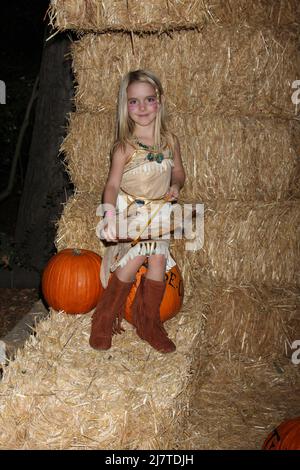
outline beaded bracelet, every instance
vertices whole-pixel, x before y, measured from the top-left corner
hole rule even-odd
[[[105,211],[104,215],[106,216],[104,217],[115,217],[116,213],[117,212],[113,209],[111,210],[109,210]]]

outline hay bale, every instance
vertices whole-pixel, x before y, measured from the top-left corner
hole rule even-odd
[[[97,35],[87,34],[79,41],[73,43],[74,72],[78,83],[76,94],[77,110],[95,112],[106,110],[114,113],[120,77],[131,69],[147,68],[156,72],[161,79],[164,86],[171,114],[188,114],[196,116],[205,116],[213,114],[232,116],[242,114],[246,116],[253,115],[266,116],[295,117],[295,112],[299,113],[291,99],[293,82],[300,74],[300,60],[298,52],[298,34],[292,31],[271,28],[261,29],[228,27],[220,30],[215,28],[203,31],[190,30],[158,35],[132,35],[125,33],[116,33]]]
[[[189,201],[207,202],[211,200],[268,201],[283,200],[300,196],[300,164],[298,156],[300,151],[300,124],[296,121],[273,118],[242,117],[236,116],[227,121],[221,115],[203,117],[191,115],[175,115],[171,116],[171,126],[179,137],[187,178],[182,195],[183,199]],[[61,148],[64,153],[71,180],[79,191],[92,192],[101,195],[109,169],[109,150],[113,141],[114,114],[107,111],[96,113],[73,113],[70,118],[68,134]]]
[[[25,316],[21,318],[11,331],[8,332],[5,336],[0,338],[0,369],[1,371],[1,366],[6,364],[9,359],[13,359],[18,349],[24,346],[25,343],[32,333],[37,323],[38,322],[44,319],[48,316],[48,311],[41,300],[35,302],[31,309]]]
[[[114,339],[114,349],[100,354],[88,348],[89,317],[67,317],[53,313],[16,361],[6,372],[4,387],[5,402],[0,402],[1,416],[10,426],[0,436],[3,447],[19,448],[192,449],[258,448],[271,426],[296,410],[295,401],[285,399],[287,394],[300,388],[294,366],[282,362],[282,355],[287,356],[292,340],[299,337],[299,160],[299,110],[291,103],[292,82],[300,76],[300,62],[298,53],[299,3],[295,0],[269,1],[217,0],[210,5],[202,1],[177,1],[123,2],[90,0],[76,3],[67,1],[52,1],[52,20],[59,29],[73,29],[89,33],[73,45],[77,113],[71,116],[69,135],[63,145],[71,177],[78,191],[65,207],[58,234],[58,246],[62,248],[74,243],[101,253],[102,249],[95,236],[95,209],[106,179],[118,85],[121,76],[130,69],[144,67],[151,69],[161,77],[167,95],[172,126],[180,138],[188,180],[183,193],[184,199],[205,202],[204,248],[199,252],[186,252],[180,240],[173,244],[175,258],[181,269],[188,297],[183,314],[169,323],[171,337],[177,334],[178,350],[171,361],[137,342],[131,327],[127,327],[126,335]],[[152,31],[159,34],[137,34]],[[40,367],[47,362],[47,371]],[[107,33],[95,35],[91,31]]]
[[[189,403],[183,416],[182,428],[184,432],[177,436],[176,448],[185,449],[227,450],[260,449],[264,439],[277,423],[300,414],[299,400],[300,380],[298,366],[291,362],[291,343],[300,336],[299,308],[300,292],[299,288],[268,288],[261,285],[248,285],[225,283],[212,283],[210,279],[202,276],[193,292],[201,292],[201,297],[196,296],[195,302],[199,307],[199,319],[205,319],[195,360],[195,374],[189,383],[187,391]]]
[[[185,432],[180,443],[180,449],[229,450],[261,449],[264,440],[268,434],[276,425],[284,420],[298,416],[300,412],[299,401],[300,377],[289,359],[276,360],[272,361],[245,359],[241,360],[224,357],[217,354],[209,355],[201,345],[201,351],[195,379],[192,384],[194,389],[190,391],[190,402],[184,425]]]
[[[109,154],[113,141],[114,115],[111,113],[106,113],[100,112],[96,114],[84,113],[77,112],[70,115],[68,129],[68,133],[61,146],[61,150],[64,154],[68,172],[71,179],[78,191],[98,194],[99,201],[105,184],[109,169]]]
[[[66,248],[79,248],[91,250],[103,256],[105,247],[96,235],[96,226],[100,220],[96,214],[96,209],[100,201],[99,195],[91,193],[81,193],[77,191],[72,197],[71,196],[65,205],[57,227],[57,231],[55,243],[58,250],[59,251]]]
[[[174,116],[172,122],[173,128],[179,130],[178,134],[187,175],[187,180],[183,194],[185,199],[206,202],[215,200],[248,202],[252,201],[267,202],[300,198],[300,162],[298,157],[300,150],[300,126],[296,121],[273,118],[245,117],[235,116],[227,120],[219,116],[202,117],[180,116]]]
[[[170,103],[169,111],[176,128],[181,122],[182,130],[191,140],[183,139],[184,153],[191,153],[186,162],[193,187],[202,171],[201,189],[185,191],[185,196],[206,198],[204,249],[199,253],[187,253],[177,241],[175,247],[185,282],[189,282],[189,294],[181,314],[168,322],[167,329],[179,348],[171,357],[160,355],[137,338],[132,327],[127,325],[126,334],[115,338],[112,350],[100,353],[88,347],[90,315],[70,316],[52,311],[49,319],[37,326],[36,333],[5,371],[0,395],[0,447],[14,449],[195,449],[258,448],[272,425],[294,413],[299,414],[294,397],[299,389],[299,377],[292,365],[278,361],[293,339],[299,337],[299,213],[299,200],[288,200],[300,196],[297,178],[296,147],[292,146],[294,123],[264,118],[295,118],[295,110],[291,102],[291,83],[299,75],[296,34],[290,24],[298,22],[299,3],[293,0],[248,2],[241,0],[224,2],[216,0],[212,6],[199,1],[110,2],[93,0],[73,2],[52,1],[52,14],[59,27],[98,32],[113,29],[144,31],[183,30],[168,35],[144,36],[119,34],[94,36],[90,34],[74,45],[74,65],[78,83],[76,97],[77,110],[85,113],[72,118],[71,126],[90,122],[92,134],[75,139],[75,132],[63,143],[67,150],[69,169],[78,191],[67,203],[59,225],[57,243],[60,248],[77,245],[102,252],[95,238],[95,209],[106,177],[109,135],[115,103],[116,91],[120,76],[128,69],[147,66],[161,75]],[[183,28],[205,26],[204,32],[188,31]],[[207,162],[194,157],[203,151]],[[229,158],[221,165],[222,149]],[[277,29],[277,25],[289,24],[289,30]],[[279,132],[281,137],[272,144],[272,138]],[[99,166],[99,177],[91,177]],[[280,156],[288,173],[280,166]],[[95,150],[95,135],[99,143]]]
[[[213,294],[211,300],[206,305],[205,315],[206,319],[205,337],[204,342],[207,350],[211,356],[217,355],[220,359],[221,355],[229,360],[235,359],[241,361],[266,361],[270,362],[273,358],[286,356],[290,358],[292,353],[291,346],[293,342],[300,337],[300,314],[299,310],[300,292],[298,287],[291,288],[283,287],[267,287],[259,284],[245,285],[224,284],[211,287]]]
[[[192,311],[183,309],[180,315],[169,321],[166,328],[177,344],[177,350],[172,356],[160,354],[139,339],[129,324],[124,325],[127,332],[115,338],[112,350],[101,352],[91,349],[88,344],[90,325],[90,315],[72,316],[52,311],[49,319],[37,325],[36,335],[27,342],[23,350],[19,351],[14,362],[6,369],[1,387],[0,404],[0,448],[6,449],[172,449],[177,435],[181,434],[181,418],[189,398],[185,390],[193,375],[193,364],[202,322],[197,310]]]
[[[260,203],[220,202],[206,204],[204,220],[204,246],[197,257],[198,271],[202,269],[215,281],[234,282],[238,284],[261,283],[271,286],[300,285],[299,273],[300,249],[299,239],[300,215],[299,200],[280,202]]]
[[[299,386],[299,376],[290,362],[279,358],[283,342],[277,343],[278,323],[273,335],[269,333],[264,336],[264,320],[272,329],[268,309],[292,320],[297,291],[283,289],[270,292],[274,299],[272,304],[266,290],[256,286],[214,285],[208,281],[200,283],[193,296],[186,297],[184,307],[178,316],[167,322],[166,328],[179,347],[173,355],[161,355],[139,340],[131,326],[125,322],[126,332],[114,338],[112,350],[102,352],[93,351],[88,345],[90,314],[73,316],[51,311],[50,318],[38,324],[35,334],[17,354],[14,362],[4,371],[0,399],[0,445],[1,449],[168,449],[241,449],[258,448],[263,436],[273,424],[297,410],[297,390]],[[216,315],[223,316],[224,303],[229,308],[235,301],[231,314],[239,318],[241,327],[236,323],[236,338],[226,341],[225,335],[216,334],[209,322],[216,322]],[[263,332],[248,319],[254,313],[255,303],[261,312],[260,321]],[[243,331],[248,332],[241,355],[237,335]],[[258,343],[263,353],[259,358],[254,350]],[[220,328],[226,328],[226,317]]]
[[[192,27],[201,28],[210,23],[217,27],[228,24],[250,25],[267,24],[285,25],[299,23],[300,10],[298,0],[255,0],[250,2],[246,0],[216,0],[212,3],[201,0],[152,0],[145,2],[137,0],[124,1],[112,0],[64,0],[52,0],[50,17],[52,24],[60,30],[73,29],[81,31],[90,31],[101,32],[109,30],[138,31],[164,31]]]

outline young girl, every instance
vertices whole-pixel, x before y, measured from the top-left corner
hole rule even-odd
[[[99,237],[113,243],[106,248],[101,267],[101,280],[105,290],[93,314],[90,341],[90,345],[96,349],[107,349],[111,348],[112,334],[121,332],[121,323],[127,297],[140,267],[147,259],[148,265],[146,276],[141,278],[132,307],[132,318],[138,336],[160,352],[165,353],[174,351],[176,347],[167,334],[160,320],[160,306],[165,290],[165,272],[176,264],[169,251],[169,239],[159,239],[163,217],[168,214],[172,201],[177,201],[181,189],[185,180],[185,173],[182,163],[179,144],[176,136],[169,132],[166,124],[164,95],[160,81],[154,74],[146,70],[136,70],[128,73],[121,82],[118,101],[118,116],[116,140],[111,153],[111,166],[103,194],[104,217],[96,229]],[[126,214],[127,226],[127,241],[122,242],[117,233],[116,222],[120,214]],[[151,222],[151,239],[142,239]]]

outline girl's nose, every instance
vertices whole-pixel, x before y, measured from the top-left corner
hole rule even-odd
[[[140,104],[140,108],[141,110],[145,109],[145,103],[141,101]]]

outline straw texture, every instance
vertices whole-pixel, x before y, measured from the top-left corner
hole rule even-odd
[[[182,155],[187,175],[187,181],[184,188],[183,199],[189,201],[233,200],[242,201],[269,201],[299,198],[300,192],[300,164],[298,156],[300,151],[300,124],[295,120],[288,120],[277,118],[244,117],[234,116],[227,120],[222,116],[201,117],[196,114],[180,115],[173,114],[170,124],[180,140]],[[78,190],[100,195],[104,186],[109,166],[109,151],[113,139],[112,130],[115,124],[114,113],[107,111],[95,113],[83,112],[71,113],[68,134],[62,146],[62,150],[66,156],[67,167],[71,178]]]
[[[0,396],[0,449],[255,449],[259,448],[263,439],[276,423],[299,412],[299,375],[289,360],[283,358],[282,351],[289,346],[290,334],[285,327],[286,316],[290,316],[292,311],[299,330],[299,293],[291,289],[266,290],[260,287],[223,284],[214,285],[204,278],[197,285],[194,295],[186,298],[180,314],[166,324],[169,335],[177,344],[177,351],[171,355],[161,355],[139,340],[131,326],[125,322],[126,332],[114,338],[112,350],[100,353],[87,346],[90,327],[90,314],[73,316],[52,311],[48,320],[37,325],[35,334],[17,354],[16,358],[4,372]],[[215,327],[205,325],[212,319]],[[256,338],[252,347],[250,335]],[[273,320],[276,327],[269,328]]]
[[[70,176],[76,188],[74,196],[68,200],[58,225],[56,243],[59,250],[68,247],[87,248],[102,254],[105,246],[95,237],[96,208],[100,201],[109,166],[109,152],[113,139],[117,93],[120,77],[131,69],[147,68],[157,73],[165,89],[171,126],[180,139],[187,180],[182,196],[183,201],[204,203],[204,244],[201,251],[188,252],[180,240],[172,242],[171,249],[184,279],[185,295],[183,310],[165,326],[179,349],[172,355],[162,356],[138,339],[132,327],[127,324],[125,334],[114,338],[112,350],[99,353],[88,346],[90,315],[72,316],[52,311],[49,319],[37,326],[37,332],[5,371],[0,397],[0,447],[17,449],[246,449],[259,448],[268,432],[283,419],[300,414],[299,401],[300,380],[297,367],[291,361],[292,344],[300,337],[299,222],[300,215],[299,166],[299,108],[291,101],[293,81],[300,78],[299,42],[300,5],[297,0],[213,1],[158,0],[148,1],[53,0],[50,9],[51,21],[58,30],[75,29],[79,36],[72,49],[76,87],[75,102],[77,111],[70,116],[67,137],[62,146]]]
[[[243,283],[260,283],[277,286],[287,284],[299,285],[300,242],[299,238],[300,216],[300,204],[298,200],[278,203],[259,203],[219,202],[214,205],[208,205],[206,211],[207,215],[204,225],[204,248],[198,258],[199,264],[216,280]]]
[[[196,373],[191,376],[184,391],[188,403],[181,415],[181,426],[173,425],[172,448],[236,449],[259,448],[266,434],[282,419],[299,414],[299,404],[295,398],[299,387],[296,371],[290,360],[292,342],[300,336],[299,281],[299,153],[300,147],[298,109],[291,101],[292,83],[300,74],[297,36],[293,27],[282,29],[282,24],[295,21],[293,5],[279,14],[277,2],[255,2],[257,9],[250,12],[253,3],[231,2],[232,17],[228,17],[227,3],[223,7],[223,28],[218,28],[205,19],[207,26],[200,31],[183,29],[168,35],[143,35],[118,33],[88,34],[73,45],[77,112],[71,116],[68,136],[63,145],[71,177],[82,193],[100,194],[105,183],[102,168],[107,172],[109,161],[108,155],[112,140],[111,130],[114,124],[117,89],[120,77],[129,70],[144,67],[158,73],[165,89],[171,126],[180,139],[187,180],[182,196],[183,201],[204,202],[204,247],[198,252],[186,252],[181,241],[172,242],[172,252],[182,272],[191,318],[197,310],[200,324],[195,326],[194,335],[201,335],[201,341],[191,348]],[[170,442],[166,439],[163,444],[166,449]],[[177,399],[172,406],[177,409]]]
[[[268,434],[280,423],[285,420],[293,418],[300,415],[300,404],[299,400],[300,382],[296,367],[287,359],[265,360],[247,360],[233,359],[229,357],[224,358],[218,354],[211,355],[200,349],[196,375],[193,382],[194,386],[190,391],[190,405],[186,417],[184,431],[181,435],[180,448],[185,449],[222,450],[259,450]]]
[[[71,247],[91,250],[103,256],[105,247],[99,240],[96,235],[95,229],[99,219],[96,215],[96,209],[101,199],[92,193],[84,193],[76,192],[68,201],[64,206],[63,212],[57,225],[56,244],[58,251]]]
[[[170,320],[167,327],[169,334],[177,342],[177,350],[171,359],[169,355],[161,355],[139,339],[130,325],[126,324],[126,332],[114,339],[114,344],[111,350],[99,353],[89,347],[90,315],[72,316],[52,311],[50,319],[37,325],[37,335],[28,341],[23,351],[19,351],[15,360],[5,372],[0,395],[0,449],[145,449],[168,448],[172,446],[174,429],[180,428],[182,411],[187,407],[188,397],[185,390],[192,374],[194,357],[191,350],[198,345],[199,320],[197,312],[191,313],[183,310],[179,319]],[[186,337],[191,338],[187,344]]]
[[[51,11],[51,21],[60,30],[69,29],[100,32],[111,30],[138,31],[152,31],[159,32],[193,27],[202,28],[209,23],[218,26],[229,24],[247,25],[272,24],[284,26],[299,22],[299,3],[295,0],[270,1],[266,0],[254,0],[250,2],[246,0],[217,0],[210,2],[203,0],[149,0],[142,2],[138,0],[76,0],[52,0]]]
[[[300,74],[300,58],[298,52],[298,31],[284,30],[275,27],[265,28],[238,28],[230,26],[220,29],[213,27],[199,32],[195,30],[180,31],[171,35],[131,35],[127,33],[87,34],[79,41],[75,42],[73,47],[74,69],[78,84],[76,95],[77,110],[95,111],[110,110],[114,113],[119,81],[122,75],[131,69],[147,68],[159,74],[164,86],[170,113],[199,116],[217,114],[230,116],[238,114],[249,115],[295,117],[295,106],[292,102],[292,83]]]

